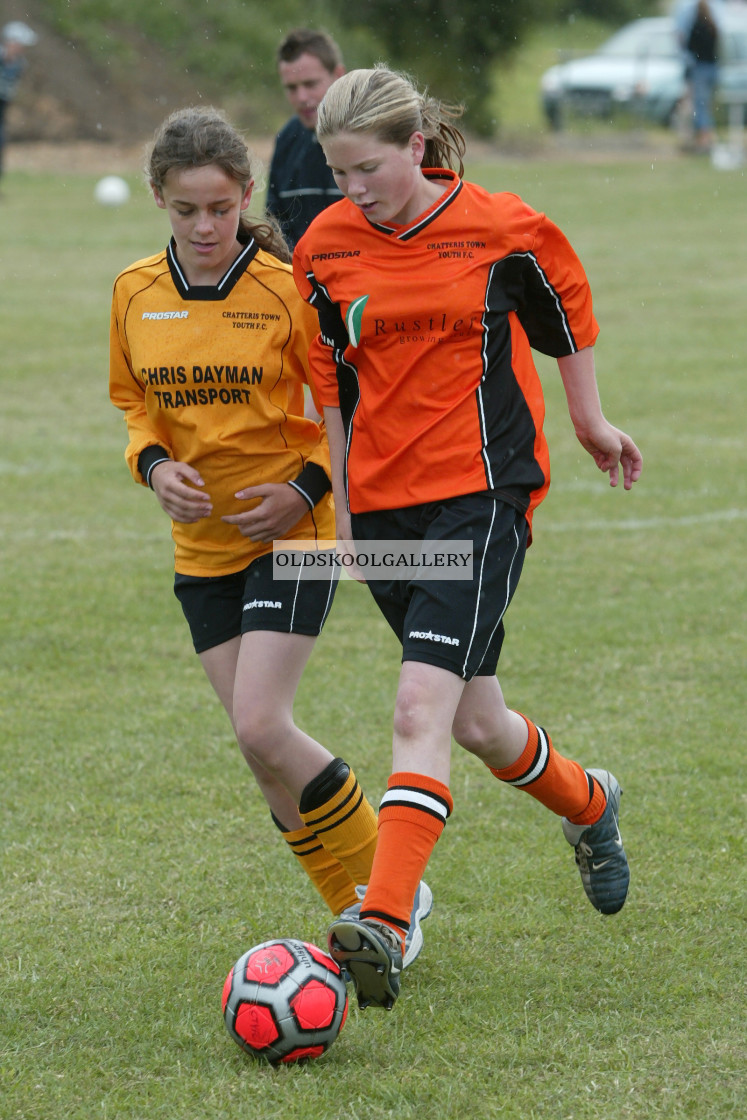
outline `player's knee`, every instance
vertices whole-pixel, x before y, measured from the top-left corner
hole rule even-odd
[[[501,718],[495,713],[457,713],[452,729],[453,738],[462,747],[482,760],[488,762],[495,756],[496,751],[502,751],[512,743],[512,731],[509,721]]]
[[[472,714],[461,715],[457,712],[452,729],[452,735],[457,744],[470,752],[479,756],[488,748],[491,740],[491,733],[484,721]]]
[[[395,705],[393,727],[395,737],[401,740],[411,742],[429,735],[430,717],[429,709],[418,689],[407,688],[400,690]]]
[[[234,725],[236,736],[243,754],[248,760],[253,759],[271,774],[279,773],[284,766],[284,747],[288,740],[291,722],[285,714],[263,706],[259,706],[234,714]]]

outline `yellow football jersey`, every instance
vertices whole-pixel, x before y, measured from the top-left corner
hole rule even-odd
[[[324,426],[304,417],[304,386],[307,382],[309,344],[319,328],[316,315],[297,293],[291,268],[250,241],[217,286],[189,286],[180,268],[172,242],[163,252],[139,261],[122,271],[114,283],[110,341],[110,394],[113,403],[124,412],[129,435],[125,458],[136,481],[145,484],[138,462],[145,449],[162,446],[174,461],[186,462],[199,471],[212,502],[212,515],[193,524],[172,522],[176,570],[185,575],[212,576],[239,571],[259,555],[272,551],[271,543],[252,542],[220,518],[249,508],[234,496],[240,489],[264,483],[296,481],[305,471],[329,473],[329,457]],[[293,529],[289,538],[334,538],[332,502],[328,491]]]

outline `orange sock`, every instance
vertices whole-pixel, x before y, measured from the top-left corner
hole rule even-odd
[[[355,890],[356,885],[340,862],[327,852],[317,836],[306,827],[287,832],[273,816],[281,831],[284,839],[305,872],[333,914],[337,915],[344,909],[357,901]]]
[[[511,766],[501,769],[490,768],[492,773],[502,781],[524,790],[554,812],[578,824],[593,824],[600,818],[606,806],[606,798],[603,790],[579,764],[560,755],[554,748],[548,734],[522,715],[528,727],[528,741],[522,754]]]
[[[391,775],[387,791],[380,804],[378,819],[379,837],[371,877],[361,911],[361,918],[371,918],[391,926],[403,937],[409,928],[411,911],[416,890],[435,845],[453,808],[453,802],[447,786],[428,776],[415,773],[399,772]]]

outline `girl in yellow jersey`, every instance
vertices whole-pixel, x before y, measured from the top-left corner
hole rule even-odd
[[[317,412],[304,406],[308,351],[317,320],[295,289],[287,246],[273,223],[246,217],[254,183],[247,148],[239,133],[214,109],[184,109],[171,115],[156,134],[146,170],[155,201],[168,215],[173,235],[166,249],[132,264],[115,279],[110,335],[110,396],[124,413],[129,435],[126,458],[135,481],[151,488],[171,520],[175,551],[175,588],[205,672],[229,715],[240,746],[280,830],[333,913],[359,908],[360,886],[368,882],[377,835],[375,815],[348,765],[295,725],[292,712],[295,692],[335,595],[335,577],[273,581],[273,541],[279,539],[328,540],[335,533],[326,434]],[[424,883],[413,915],[416,928],[431,904]],[[423,941],[419,930],[410,947],[412,960]]]
[[[604,419],[597,392],[592,351],[597,333],[586,276],[574,251],[557,226],[514,195],[490,193],[462,179],[463,138],[454,123],[458,113],[417,91],[406,77],[380,67],[348,73],[331,85],[318,109],[317,134],[343,198],[316,218],[294,251],[298,288],[319,314],[320,332],[312,348],[310,368],[329,430],[339,535],[365,548],[376,540],[414,542],[416,550],[467,540],[473,545],[473,579],[428,578],[427,565],[412,579],[368,579],[372,595],[404,646],[393,728],[393,771],[379,811],[379,841],[361,914],[333,921],[328,934],[332,955],[352,973],[361,1005],[391,1007],[398,994],[403,944],[414,891],[453,806],[449,786],[451,737],[482,760],[500,781],[522,788],[562,818],[563,833],[574,848],[587,898],[602,913],[615,914],[625,902],[630,875],[618,828],[619,784],[607,770],[587,770],[558,753],[544,730],[506,704],[495,672],[503,639],[503,616],[518,583],[534,511],[550,484],[542,392],[530,351],[533,347],[557,358],[574,427],[582,444],[615,486],[621,473],[627,490],[641,473],[641,456],[633,440]]]

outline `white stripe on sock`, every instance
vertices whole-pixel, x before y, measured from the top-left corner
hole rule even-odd
[[[448,816],[448,809],[442,800],[430,795],[426,791],[415,790],[399,787],[394,787],[386,792],[381,799],[380,808],[392,802],[399,803],[406,802],[414,807],[423,809],[446,820]]]

